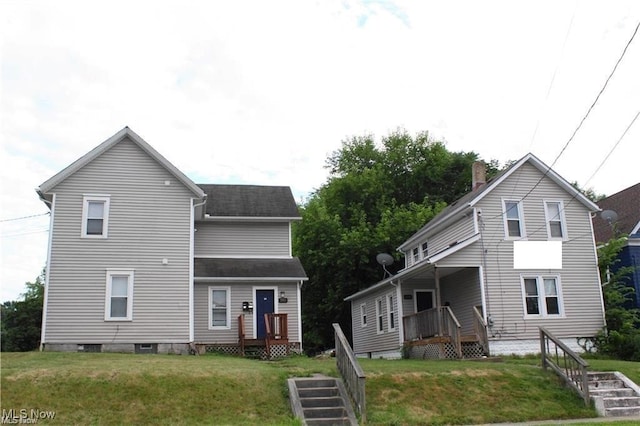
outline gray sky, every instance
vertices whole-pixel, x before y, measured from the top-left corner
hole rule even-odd
[[[326,180],[325,159],[346,137],[370,133],[380,137],[401,126],[412,133],[427,130],[454,151],[477,151],[483,159],[511,160],[532,152],[550,166],[587,112],[640,21],[639,1],[330,1],[113,1],[105,2],[0,0],[1,73],[0,82],[0,245],[0,302],[20,296],[26,281],[34,280],[46,261],[48,216],[11,220],[47,212],[33,189],[125,126],[129,126],[197,183],[240,183],[290,185],[300,201]],[[568,180],[609,195],[639,182],[640,118],[623,139],[619,139],[640,109],[640,38],[638,34],[586,122],[553,168]],[[620,143],[603,167],[590,179],[616,142]]]

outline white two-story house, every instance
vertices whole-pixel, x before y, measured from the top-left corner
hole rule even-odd
[[[405,261],[404,268],[395,274],[345,299],[351,303],[353,344],[356,355],[374,357],[398,357],[403,350],[406,356],[425,358],[473,357],[489,355],[534,353],[540,351],[539,327],[544,327],[573,349],[581,351],[581,346],[604,327],[604,310],[591,217],[599,208],[560,176],[532,154],[528,154],[491,180],[486,182],[483,163],[475,163],[473,190],[447,207],[399,247]]]
[[[45,350],[180,353],[211,351],[242,353],[247,346],[267,347],[272,337],[271,347],[281,347],[274,355],[302,349],[300,288],[307,278],[300,262],[291,253],[291,222],[301,218],[289,187],[238,185],[197,185],[130,129],[126,127],[57,174],[40,185],[37,192],[51,212],[41,346]]]

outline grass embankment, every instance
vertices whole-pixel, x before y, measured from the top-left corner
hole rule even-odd
[[[48,424],[299,424],[291,415],[287,398],[286,378],[322,374],[336,376],[335,360],[298,357],[269,362],[213,355],[196,357],[157,355],[46,353],[2,353],[2,410],[36,409],[56,412],[56,418]],[[555,376],[540,369],[536,360],[519,359],[498,363],[451,361],[409,361],[361,360],[367,376],[368,419],[370,424],[461,424],[594,417],[595,411],[584,407],[580,398],[561,386]],[[593,370],[621,370],[633,380],[640,382],[640,364],[592,360]]]

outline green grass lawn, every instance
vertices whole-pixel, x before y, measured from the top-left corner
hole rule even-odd
[[[28,353],[1,353],[1,402],[3,410],[37,409],[56,412],[56,418],[45,423],[56,424],[253,424],[291,425],[300,424],[292,417],[287,397],[286,378],[319,374],[336,376],[335,360],[298,357],[269,362],[217,355],[191,356],[32,352]],[[361,360],[367,376],[367,416],[370,424],[464,424],[596,417],[595,410],[584,406],[581,399],[563,386],[553,374],[541,370],[537,359],[507,359],[501,363],[463,361]],[[589,360],[595,370],[621,370],[633,380],[640,382],[640,364],[600,360]]]

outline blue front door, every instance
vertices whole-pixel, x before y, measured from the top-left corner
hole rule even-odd
[[[265,313],[273,313],[275,308],[274,303],[274,290],[256,290],[256,316],[257,338],[260,339],[264,339],[266,336],[266,332],[264,316]]]

